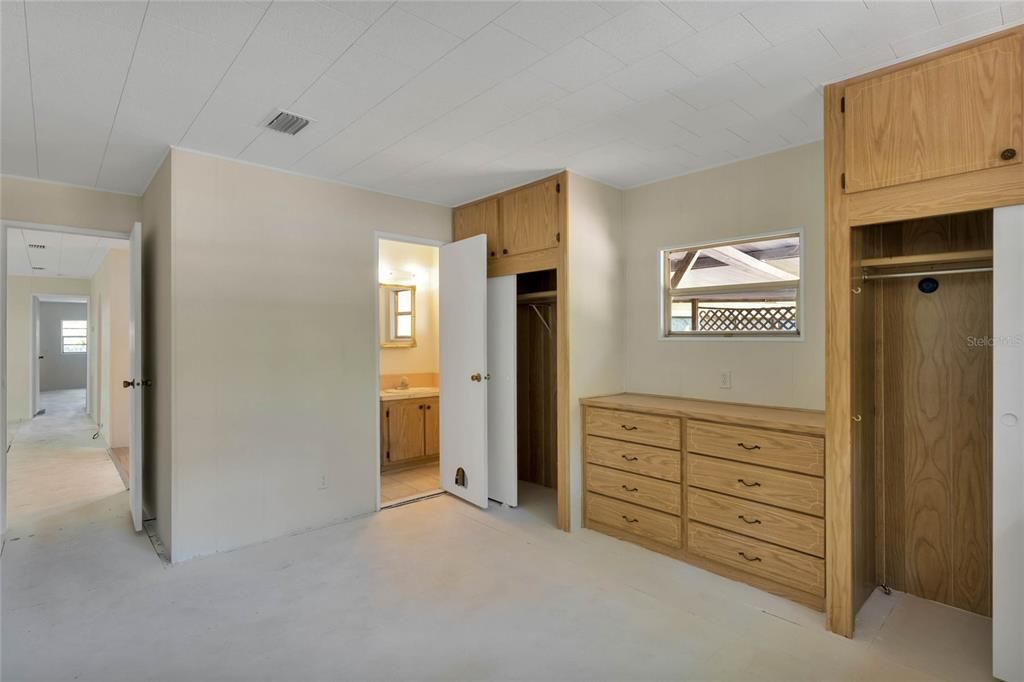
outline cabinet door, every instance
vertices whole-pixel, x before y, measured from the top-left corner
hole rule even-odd
[[[453,240],[458,241],[479,234],[486,234],[488,255],[492,258],[498,256],[499,242],[499,199],[495,197],[466,206],[453,209]]]
[[[514,255],[558,246],[560,229],[559,193],[560,179],[554,178],[510,193],[502,197],[501,211],[502,219],[502,255]]]
[[[850,85],[845,91],[845,158],[846,192],[851,193],[1022,162],[1022,51],[1024,36],[1014,35]]]
[[[425,407],[425,456],[437,456],[440,450],[439,423],[439,398],[429,398],[424,401]]]
[[[390,462],[393,463],[424,456],[424,402],[419,400],[402,400],[390,402],[388,423]]]

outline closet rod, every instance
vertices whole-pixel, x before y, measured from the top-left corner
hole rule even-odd
[[[873,274],[864,274],[862,280],[876,280],[893,278],[922,277],[932,275],[946,275],[968,273],[991,272],[993,268],[991,266],[984,267],[953,269],[895,273]]]
[[[557,291],[543,291],[539,292],[535,292],[520,294],[516,297],[519,303],[537,302],[547,301],[549,299],[552,301],[556,300],[557,296]]]

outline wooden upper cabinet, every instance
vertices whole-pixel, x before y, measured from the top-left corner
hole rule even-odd
[[[501,199],[501,218],[502,226],[501,255],[516,255],[558,246],[560,237],[560,215],[559,204],[560,178],[556,177],[504,194]]]
[[[499,197],[493,197],[469,205],[453,209],[453,239],[457,241],[480,234],[487,234],[487,241],[488,257],[497,257],[500,246],[499,217]]]
[[[1022,146],[1022,64],[1024,60],[1024,34],[1015,34],[848,85],[844,93],[845,190],[851,193],[1019,163],[1024,153]]]

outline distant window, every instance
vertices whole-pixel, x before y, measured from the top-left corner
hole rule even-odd
[[[379,287],[381,292],[382,313],[381,347],[416,347],[415,328],[415,286],[407,286],[383,284]]]
[[[65,353],[87,353],[87,322],[83,320],[64,320],[61,322],[62,350]]]
[[[663,250],[664,285],[663,290],[664,314],[663,335],[667,337],[706,336],[799,336],[799,299],[801,260],[800,235],[795,233],[777,236]]]

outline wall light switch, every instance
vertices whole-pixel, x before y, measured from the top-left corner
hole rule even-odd
[[[719,385],[720,389],[732,389],[732,377],[731,370],[726,369],[722,369],[720,372],[720,380]]]

